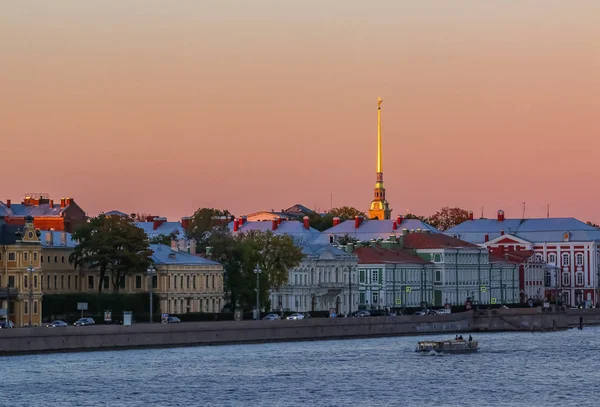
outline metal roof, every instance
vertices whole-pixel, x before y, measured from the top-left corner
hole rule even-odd
[[[326,244],[317,244],[319,245],[312,244],[302,245],[302,253],[307,256],[312,256],[317,257],[327,252],[331,253],[335,258],[344,257],[355,258],[356,256],[351,253],[347,253],[346,251],[334,246]]]
[[[220,263],[181,251],[173,251],[170,246],[159,244],[153,244],[149,246],[153,253],[151,257],[154,263],[160,265],[200,265],[219,266]]]
[[[168,236],[172,234],[176,234],[183,237],[186,236],[186,233],[180,222],[176,221],[177,222],[165,222],[158,226],[157,229],[154,229],[154,222],[136,222],[134,223],[137,227],[142,229],[146,233],[149,238],[157,237],[163,235]]]
[[[303,222],[291,220],[283,220],[277,226],[276,230],[272,230],[272,221],[246,221],[239,228],[237,233],[241,233],[251,231],[260,231],[262,232],[271,231],[276,235],[289,235],[297,246],[301,246],[313,243],[316,239],[320,237],[322,233],[311,227],[308,229],[304,228]],[[229,231],[233,232],[234,221],[228,224]]]
[[[60,204],[54,203],[51,209],[49,204],[29,205],[11,203],[10,209],[4,202],[0,202],[0,216],[10,216],[19,217],[23,216],[44,217],[61,217],[63,212],[68,206],[68,205],[61,209]]]
[[[105,215],[108,216],[119,216],[124,218],[128,218],[131,216],[123,212],[116,210],[111,210],[113,211],[106,212]]]
[[[570,232],[569,241],[600,241],[600,229],[596,228],[574,218],[539,218],[535,219],[506,219],[501,222],[496,219],[481,219],[466,221],[450,229],[443,233],[474,243],[484,243],[486,233],[491,241],[501,235],[501,230],[505,234],[509,234],[521,238],[530,242],[560,242],[564,241],[564,232]]]
[[[406,229],[416,231],[417,229],[426,230],[432,233],[441,233],[439,230],[417,219],[403,219],[401,223],[395,231],[393,228],[394,220],[363,220],[358,228],[355,228],[355,220],[348,220],[324,231],[320,237],[314,243],[329,243],[329,235],[340,236],[346,236],[362,241],[367,241],[381,239],[386,239],[392,235],[397,236],[402,236],[402,229]]]

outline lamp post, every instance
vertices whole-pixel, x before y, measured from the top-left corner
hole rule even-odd
[[[149,321],[151,324],[153,321],[153,278],[155,274],[156,269],[152,265],[147,268],[147,274],[149,277],[149,298],[150,302],[149,307],[150,314]]]
[[[28,280],[29,288],[29,307],[28,311],[29,315],[29,327],[33,326],[32,325],[33,299],[33,274],[35,270],[31,264],[27,267],[27,271],[29,274],[29,282]]]
[[[259,264],[257,264],[254,270],[254,272],[256,275],[256,319],[259,320],[260,318],[260,312],[259,293],[259,278],[260,274],[262,271],[258,265]]]

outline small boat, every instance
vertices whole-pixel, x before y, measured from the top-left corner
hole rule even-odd
[[[419,341],[415,352],[428,353],[432,352],[449,354],[454,353],[473,353],[478,351],[478,341],[459,339],[450,339],[452,340],[434,341]]]

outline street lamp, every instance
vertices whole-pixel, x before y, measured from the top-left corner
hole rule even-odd
[[[154,322],[153,321],[153,278],[155,274],[155,269],[151,264],[147,269],[147,274],[149,277],[149,298],[150,302],[149,306],[150,314],[150,323]]]
[[[259,264],[257,264],[254,270],[254,272],[256,275],[256,320],[260,319],[260,313],[259,294],[259,278],[260,274],[262,271],[258,265]]]
[[[33,274],[35,270],[31,264],[27,267],[27,271],[29,274],[29,282],[28,280],[29,288],[29,307],[28,311],[29,315],[29,327],[33,326],[32,325],[33,299]]]

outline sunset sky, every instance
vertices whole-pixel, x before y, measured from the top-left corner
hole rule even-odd
[[[524,200],[528,217],[545,217],[547,203],[553,216],[571,216],[600,223],[598,178],[600,173],[600,1],[528,0],[415,1],[387,0],[301,1],[147,1],[28,1],[3,2],[0,11],[0,72],[1,200],[20,200],[26,192],[47,192],[56,199],[71,196],[92,216],[102,211],[146,212],[175,219],[204,206],[227,208],[235,214],[289,207],[296,203],[327,210],[333,195],[333,206],[351,205],[366,211],[371,200],[376,168],[376,99],[381,95],[385,184],[393,215],[408,211],[428,216],[443,206],[460,206],[491,217],[502,208],[508,217],[520,217]]]

